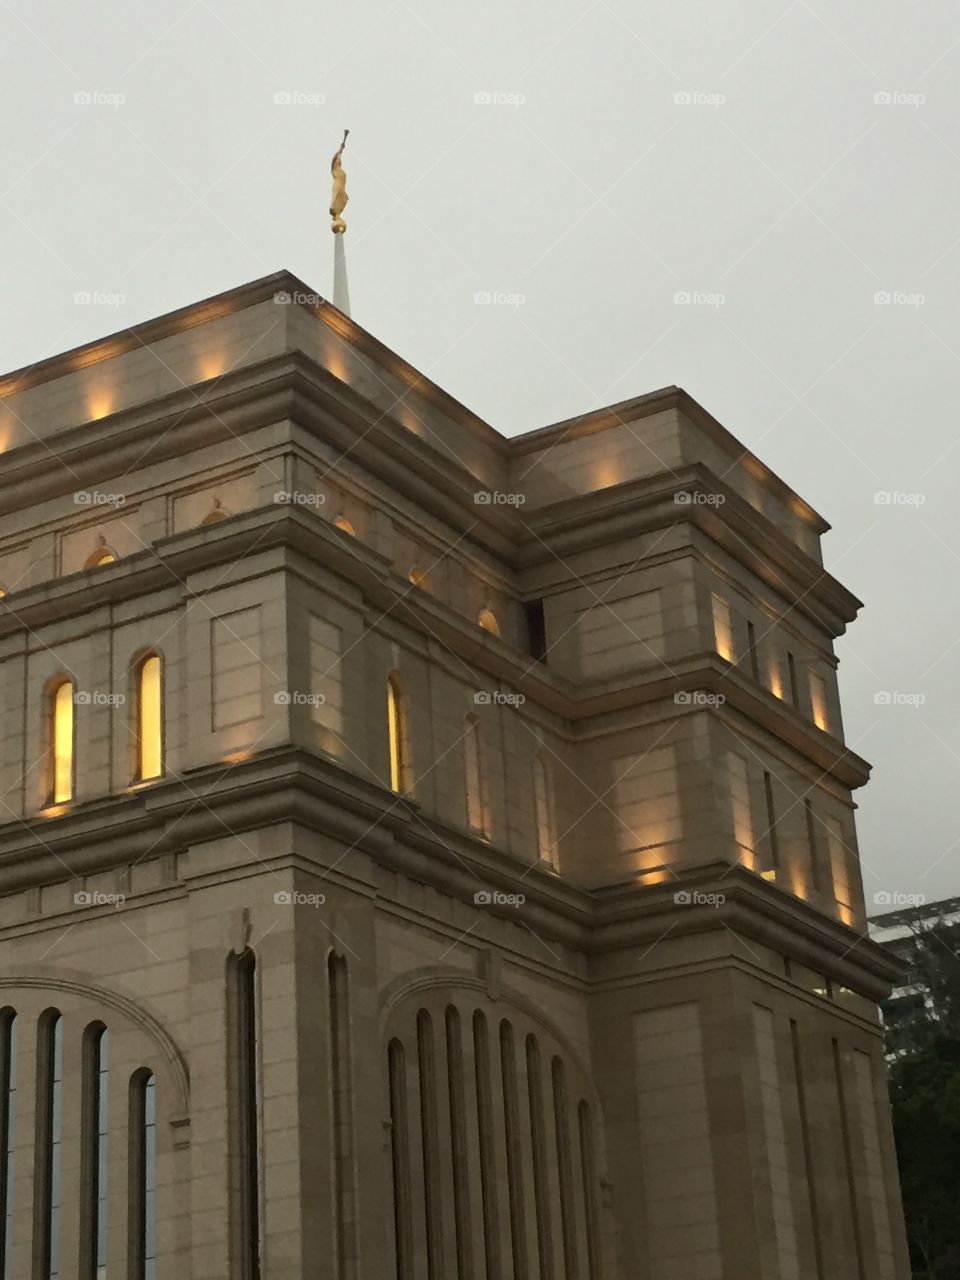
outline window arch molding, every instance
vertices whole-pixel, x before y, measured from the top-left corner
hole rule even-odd
[[[574,1224],[586,1222],[587,1275],[597,1276],[610,1267],[603,1194],[607,1166],[601,1102],[577,1054],[550,1018],[513,992],[437,967],[395,980],[381,1005],[380,1042],[384,1105],[390,1118],[393,1216],[392,1247],[396,1252],[397,1274],[409,1280],[420,1274],[415,1258],[423,1252],[435,1258],[452,1245],[458,1258],[478,1241],[488,1260],[516,1251],[536,1206],[538,1224],[544,1200],[558,1183],[559,1199],[549,1199],[565,1261],[558,1274],[579,1274],[580,1238]],[[449,1179],[457,1212],[448,1243],[442,1181]],[[507,1169],[506,1195],[488,1199],[483,1186],[494,1184],[500,1168]],[[470,1150],[478,1151],[480,1188],[470,1175]],[[449,1119],[452,1162],[438,1139]],[[532,1171],[532,1189],[524,1170]],[[554,1239],[549,1230],[540,1239]]]
[[[45,1009],[56,1007],[73,1034],[75,1030],[97,1020],[118,1033],[131,1029],[139,1034],[141,1061],[155,1074],[166,1101],[163,1112],[171,1119],[187,1119],[190,1111],[190,1086],[186,1060],[177,1043],[161,1023],[132,999],[109,988],[50,974],[12,971],[0,975],[0,1005],[15,1009],[26,1025],[38,1018]]]

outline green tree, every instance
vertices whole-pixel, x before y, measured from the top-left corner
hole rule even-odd
[[[928,925],[917,925],[909,956],[910,980],[929,994],[929,1002],[920,997],[912,1006],[910,1014],[891,1027],[888,1046],[897,1056],[891,1067],[891,1095],[899,1169],[915,1280],[960,1280],[960,925],[937,921]]]

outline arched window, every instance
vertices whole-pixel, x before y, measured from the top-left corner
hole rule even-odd
[[[500,631],[499,624],[495,615],[489,607],[484,607],[479,613],[477,621],[479,626],[486,631],[495,636],[500,636]]]
[[[479,721],[474,714],[469,713],[465,716],[463,741],[464,747],[466,807],[468,825],[475,831],[485,835],[487,830],[483,789],[482,766],[482,758]]]
[[[164,743],[163,686],[162,662],[158,654],[149,654],[141,660],[136,672],[136,722],[138,742],[137,776],[139,780],[148,780],[161,776],[164,768],[163,749]]]
[[[390,780],[391,789],[399,795],[407,790],[409,785],[409,738],[405,698],[397,675],[390,675],[387,684],[387,716]]]
[[[81,1183],[83,1202],[81,1218],[81,1280],[96,1280],[105,1274],[107,1258],[108,1088],[108,1033],[103,1024],[95,1023],[88,1027],[84,1036],[83,1057],[81,1155],[83,1172]]]
[[[17,1083],[17,1019],[15,1011],[8,1008],[0,1012],[0,1264],[4,1278],[12,1276],[10,1266],[14,1202],[14,1166]]]
[[[260,1215],[261,1209],[261,1031],[259,974],[255,953],[248,948],[240,956],[232,958],[230,967],[231,991],[233,1085],[232,1089],[234,1148],[237,1164],[231,1181],[236,1189],[233,1230],[236,1257],[239,1261],[238,1280],[261,1280],[262,1269]]]
[[[59,1280],[59,1246],[62,1127],[63,1025],[59,1011],[50,1009],[41,1016],[38,1027],[38,1078],[35,1183],[35,1216],[38,1266],[35,1273],[44,1280]]]
[[[130,1256],[132,1264],[131,1273],[132,1280],[154,1280],[156,1263],[156,1138],[157,1118],[155,1077],[147,1070],[140,1070],[131,1078],[129,1131],[130,1141],[130,1188],[128,1230]]]
[[[356,536],[356,531],[351,521],[344,514],[339,514],[334,519],[333,523],[335,527],[351,536]]]
[[[56,804],[68,802],[74,797],[74,687],[71,681],[63,679],[53,687],[49,694],[50,750],[51,767],[50,772],[50,802]]]
[[[553,806],[553,796],[550,777],[545,760],[538,754],[534,760],[534,792],[537,844],[539,858],[554,870],[558,870],[558,853],[556,841]]]
[[[228,514],[223,508],[219,499],[215,499],[213,508],[201,521],[201,527],[217,523],[225,519]]]
[[[106,545],[103,541],[91,554],[87,559],[84,568],[91,569],[107,565],[115,562],[118,558],[116,552]]]

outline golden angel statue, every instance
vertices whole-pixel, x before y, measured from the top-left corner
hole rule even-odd
[[[329,211],[332,219],[331,229],[334,234],[343,234],[348,227],[341,216],[349,198],[346,192],[346,174],[342,166],[341,159],[349,132],[345,129],[343,140],[339,148],[333,157],[331,164],[331,172],[333,179],[333,185],[330,209]]]

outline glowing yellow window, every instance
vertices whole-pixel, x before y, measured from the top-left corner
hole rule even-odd
[[[51,798],[54,803],[68,802],[73,798],[74,784],[74,694],[73,685],[68,681],[63,681],[54,691],[52,697],[52,737],[53,759]]]
[[[482,759],[479,722],[474,715],[468,714],[465,720],[464,735],[464,754],[467,822],[469,826],[478,833],[485,835],[487,831],[482,771]]]
[[[115,552],[105,545],[101,545],[89,556],[86,562],[85,567],[89,569],[107,565],[116,561],[117,557]]]
[[[495,615],[489,608],[483,608],[478,615],[478,623],[481,628],[495,636],[500,636],[500,631],[499,624]]]
[[[333,522],[335,527],[343,532],[355,537],[356,533],[354,526],[348,518],[342,514],[335,517]]]
[[[546,765],[542,757],[536,756],[534,763],[534,798],[539,858],[554,870],[558,870],[558,859],[554,831],[552,790]]]
[[[733,663],[737,660],[733,637],[732,617],[730,607],[724,598],[714,593],[712,597],[712,609],[716,652],[729,662]]]
[[[829,730],[829,721],[827,709],[827,702],[826,685],[822,676],[817,671],[811,671],[809,675],[811,706],[814,723],[820,730]]]
[[[390,676],[387,687],[388,741],[389,745],[390,785],[392,790],[399,794],[406,788],[406,732],[405,715],[402,693],[395,679]]]
[[[140,665],[138,679],[138,716],[139,750],[138,773],[141,780],[159,777],[163,771],[162,669],[160,656],[150,654]]]

